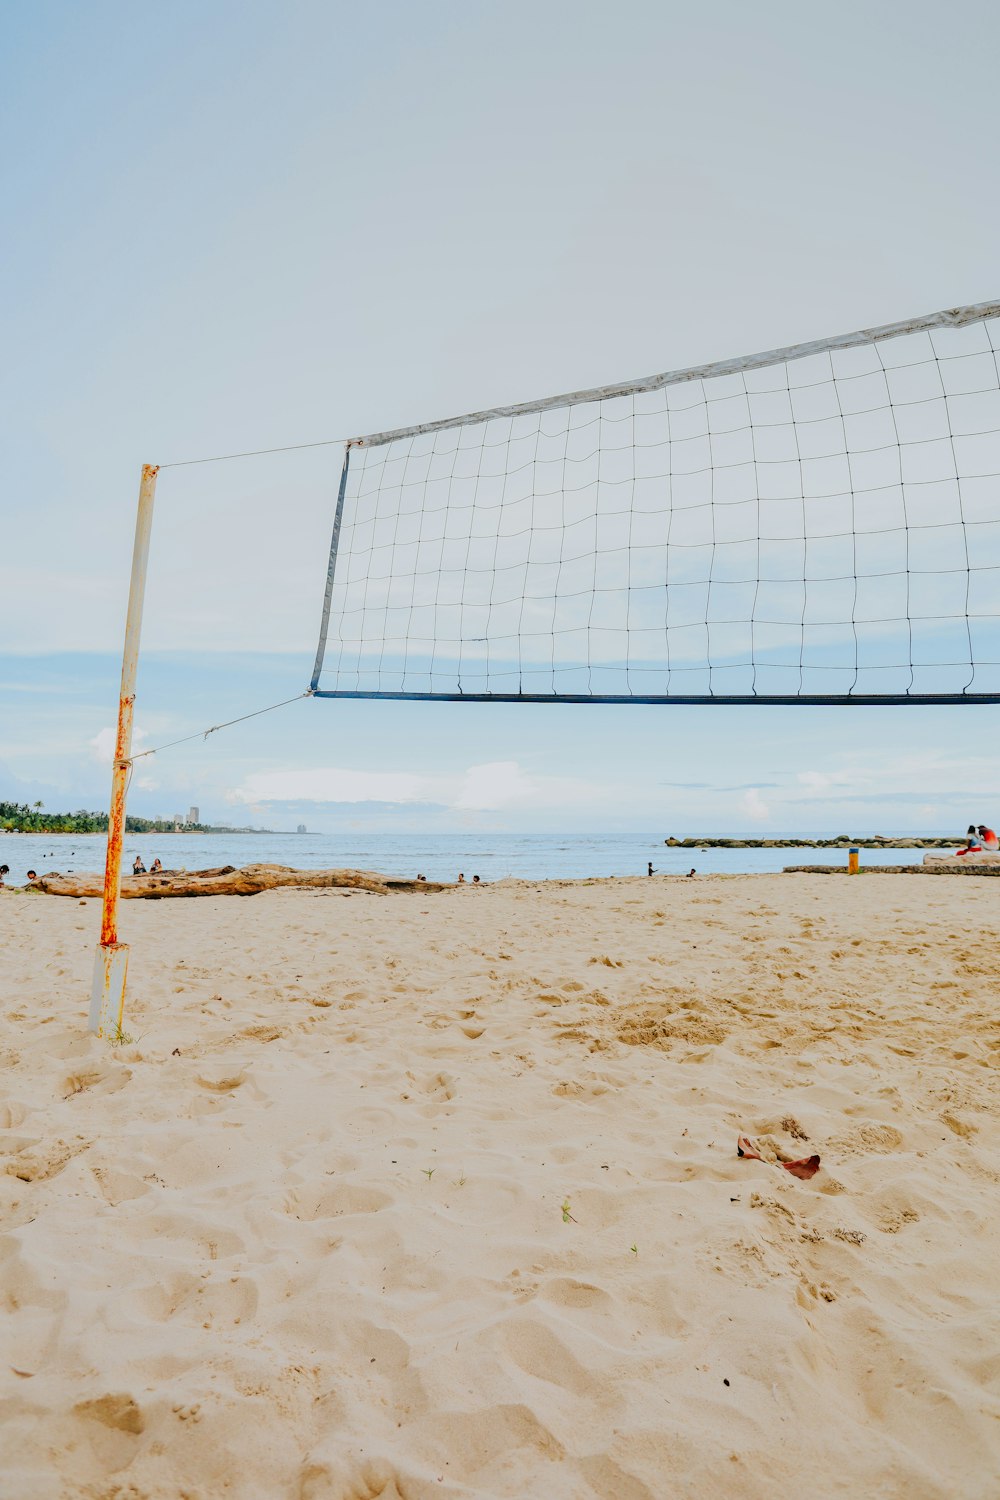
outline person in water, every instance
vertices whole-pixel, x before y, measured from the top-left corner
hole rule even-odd
[[[133,874],[138,875],[147,873],[146,869],[141,860],[141,856],[137,855],[135,858],[133,866]]]
[[[4,879],[7,874],[9,874],[9,865],[4,864],[0,866],[0,886],[4,885]]]
[[[472,879],[472,883],[477,885],[481,883],[478,874],[474,874]]]
[[[1000,841],[996,832],[985,825],[979,825],[977,831],[984,850],[994,852],[1000,850]]]
[[[647,867],[647,875],[651,877],[654,873],[654,868],[652,862],[648,862]]]
[[[459,873],[458,878],[458,883],[466,883],[464,873]]]

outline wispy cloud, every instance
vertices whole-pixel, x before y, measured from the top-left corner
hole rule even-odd
[[[872,805],[914,805],[927,806],[930,798],[936,803],[996,803],[998,799],[996,789],[977,791],[967,787],[946,789],[935,788],[911,792],[895,792],[887,790],[873,793],[855,793],[821,797],[789,798],[789,805],[841,805],[845,804]]]
[[[491,811],[506,808],[585,808],[604,792],[614,797],[617,789],[570,777],[531,776],[514,760],[474,765],[456,777],[431,776],[399,771],[362,771],[333,767],[297,770],[293,769],[255,773],[227,795],[227,802],[258,808],[279,803],[344,804],[376,803],[397,805],[430,804],[448,807],[458,811]]]
[[[718,791],[727,793],[741,791],[750,791],[762,789],[777,789],[781,787],[782,783],[771,781],[755,781],[757,782],[722,786],[717,788]]]

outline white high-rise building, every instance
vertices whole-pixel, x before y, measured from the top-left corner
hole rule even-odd
[[[199,807],[195,806],[190,806],[186,820],[188,824],[196,824],[200,823]]]

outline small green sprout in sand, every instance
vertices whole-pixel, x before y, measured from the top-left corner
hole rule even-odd
[[[135,1039],[130,1033],[124,1032],[119,1021],[108,1039],[111,1046],[121,1047],[120,1046],[134,1045]]]
[[[577,1223],[571,1212],[571,1206],[568,1198],[565,1198],[561,1206],[563,1222],[570,1222]]]
[[[630,1246],[630,1251],[633,1255],[637,1256],[638,1252],[637,1245],[638,1244],[634,1243]]]
[[[429,1182],[433,1176],[436,1169],[420,1169],[427,1177]]]

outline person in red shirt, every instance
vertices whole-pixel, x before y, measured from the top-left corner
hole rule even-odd
[[[979,825],[978,832],[984,850],[997,852],[1000,847],[1000,841],[996,832],[990,828],[983,825]]]

